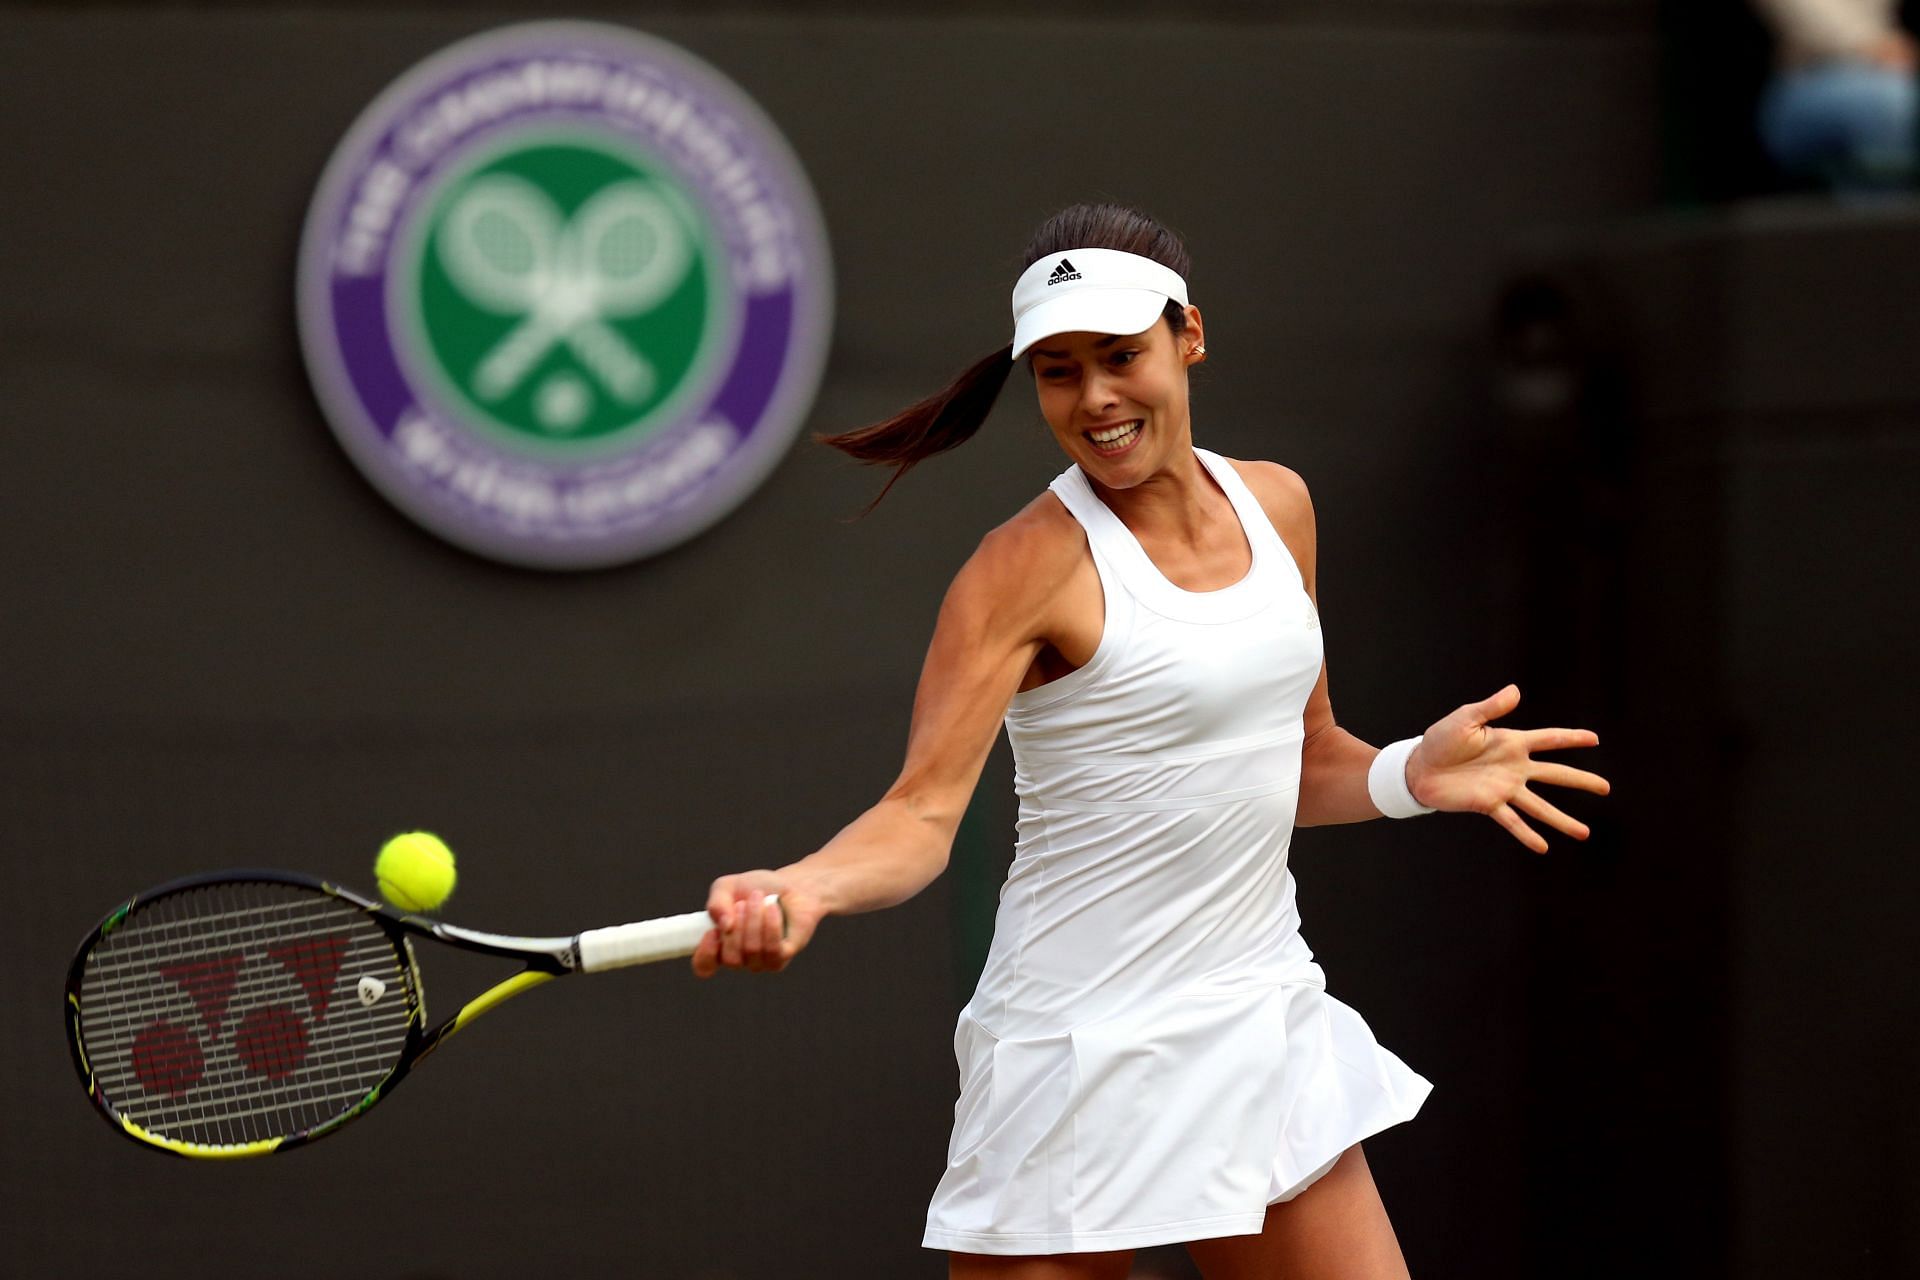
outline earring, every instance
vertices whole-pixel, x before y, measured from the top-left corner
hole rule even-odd
[[[1191,351],[1194,356],[1204,357],[1206,354],[1206,347],[1204,343],[1196,345]]]

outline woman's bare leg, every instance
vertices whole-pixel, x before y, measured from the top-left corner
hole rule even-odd
[[[1269,1206],[1261,1234],[1189,1242],[1188,1251],[1207,1280],[1409,1280],[1409,1272],[1359,1144],[1344,1152],[1332,1169],[1294,1199]]]
[[[1116,1252],[1063,1254],[1040,1256],[997,1256],[950,1252],[949,1280],[1125,1280],[1131,1269],[1133,1250]]]

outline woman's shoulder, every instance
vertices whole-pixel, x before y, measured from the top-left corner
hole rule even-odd
[[[1225,458],[1265,507],[1287,509],[1295,507],[1311,508],[1310,494],[1303,478],[1295,470],[1273,461]]]
[[[991,645],[993,638],[1010,636],[1020,640],[1051,635],[1063,601],[1074,600],[1086,584],[1075,575],[1095,573],[1084,535],[1058,500],[1047,492],[1010,519],[987,533],[951,582],[942,606],[943,626],[954,625],[975,644]]]
[[[1070,572],[1088,556],[1088,542],[1083,528],[1056,494],[1049,490],[1041,493],[1011,518],[988,532],[982,539],[974,557],[1008,569],[1024,577],[1043,580]]]
[[[1309,530],[1312,526],[1313,514],[1311,498],[1306,482],[1297,472],[1276,462],[1227,458],[1229,463],[1245,482],[1277,528],[1304,523]]]

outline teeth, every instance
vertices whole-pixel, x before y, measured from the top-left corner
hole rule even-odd
[[[1140,423],[1137,419],[1111,428],[1087,432],[1090,440],[1097,444],[1109,444],[1117,441],[1139,429]]]

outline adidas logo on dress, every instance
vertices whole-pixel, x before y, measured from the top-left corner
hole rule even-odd
[[[1081,274],[1074,269],[1070,261],[1063,258],[1048,278],[1047,283],[1049,287],[1061,283],[1082,279]]]

